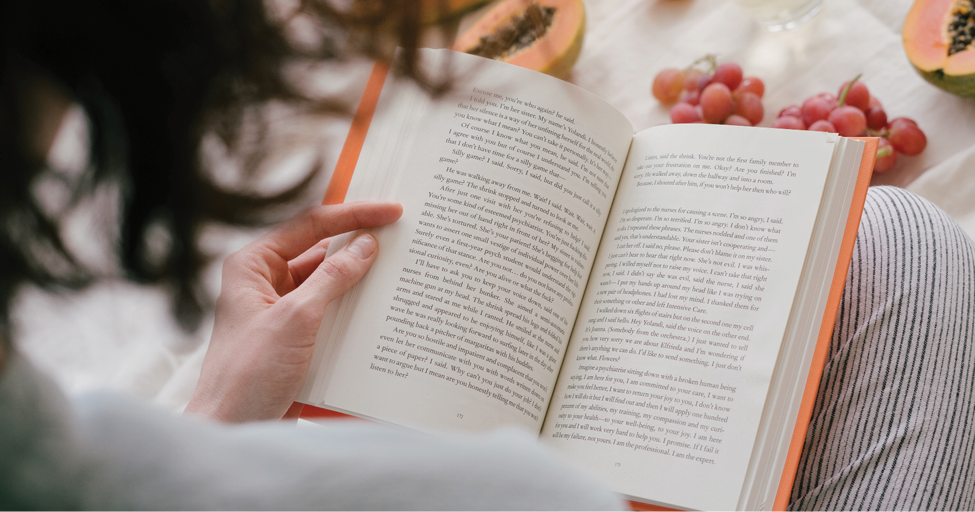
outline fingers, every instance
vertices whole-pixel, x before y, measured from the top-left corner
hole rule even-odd
[[[288,292],[295,287],[300,286],[310,274],[311,275],[324,259],[331,239],[326,239],[321,241],[288,263],[291,279],[291,285],[290,289],[278,292],[282,295]]]
[[[387,202],[359,202],[337,205],[321,206],[309,209],[279,226],[255,242],[257,247],[271,251],[285,261],[289,261],[297,257],[323,239],[339,234],[355,230],[382,226],[394,222],[402,215],[402,207],[399,203]]]
[[[342,249],[324,260],[306,280],[294,291],[282,300],[299,302],[309,314],[321,315],[328,303],[344,294],[362,278],[375,260],[378,253],[378,242],[372,234],[363,234],[358,236]]]

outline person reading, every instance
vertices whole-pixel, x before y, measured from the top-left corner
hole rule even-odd
[[[62,290],[81,287],[100,278],[122,277],[143,283],[164,283],[172,293],[175,317],[192,329],[207,306],[196,285],[203,259],[196,238],[204,221],[247,225],[267,219],[268,208],[299,196],[301,188],[271,197],[221,187],[198,158],[203,136],[213,133],[232,146],[243,139],[235,128],[251,106],[273,99],[326,109],[336,105],[303,97],[284,77],[282,65],[296,58],[334,58],[346,50],[388,60],[380,44],[354,45],[367,35],[373,43],[392,34],[408,52],[416,49],[417,2],[352,2],[349,12],[314,1],[295,11],[320,23],[322,39],[312,47],[287,39],[280,13],[268,13],[264,1],[78,2],[46,1],[2,3],[4,70],[0,80],[0,299],[0,504],[6,508],[141,508],[604,509],[624,506],[619,497],[568,466],[527,436],[510,430],[475,436],[435,437],[400,429],[359,424],[302,432],[277,423],[299,393],[325,306],[360,279],[383,248],[367,234],[328,258],[323,255],[330,236],[391,223],[407,213],[389,202],[311,208],[244,248],[226,262],[210,347],[197,389],[184,417],[174,417],[112,394],[68,398],[17,351],[16,296],[25,285]],[[880,187],[869,191],[826,366],[792,496],[792,508],[975,508],[971,404],[973,359],[975,247],[955,223],[931,204],[900,189]],[[103,189],[112,185],[121,192],[118,215],[106,230],[119,269],[114,273],[90,267],[61,236],[69,209],[57,197],[80,201]],[[91,122],[90,161],[80,176],[49,167],[43,158],[68,103],[80,103]],[[156,252],[145,246],[147,234],[163,230],[171,242]],[[66,187],[64,196],[46,194],[41,182]],[[408,66],[400,71],[436,88]]]

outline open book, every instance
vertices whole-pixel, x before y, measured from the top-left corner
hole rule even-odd
[[[329,200],[397,200],[405,206],[401,221],[376,231],[381,253],[365,279],[326,311],[310,373],[300,399],[304,403],[425,431],[480,431],[510,424],[539,433],[540,440],[634,501],[681,508],[716,509],[782,507],[788,496],[851,253],[871,171],[876,142],[847,139],[828,133],[710,125],[666,125],[636,133],[622,114],[592,94],[560,80],[509,65],[444,50],[424,50],[421,60],[434,71],[448,59],[456,77],[452,91],[434,100],[410,82],[375,73],[360,112],[378,101],[364,140],[350,133],[352,161],[336,171]]]

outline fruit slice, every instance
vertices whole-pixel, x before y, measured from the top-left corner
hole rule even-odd
[[[577,59],[581,50],[585,27],[585,10],[581,0],[506,0],[490,10],[455,41],[453,49],[498,60],[559,77],[565,76]]]
[[[908,14],[902,30],[903,42],[908,58],[926,80],[947,91],[960,96],[975,97],[975,28],[975,0],[916,0]]]

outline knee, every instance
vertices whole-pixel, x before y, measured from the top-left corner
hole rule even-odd
[[[975,270],[975,245],[960,227],[945,213],[931,202],[901,188],[884,186],[869,188],[854,252],[854,262],[867,267],[860,270],[872,269],[885,271],[932,268],[937,272],[955,273]]]
[[[950,217],[930,202],[905,190],[893,187],[872,187],[868,193],[855,246],[843,300],[846,321],[857,317],[863,324],[855,333],[896,328],[887,324],[895,319],[907,321],[916,328],[938,329],[952,323],[959,310],[974,307],[970,297],[975,296],[975,244]]]

